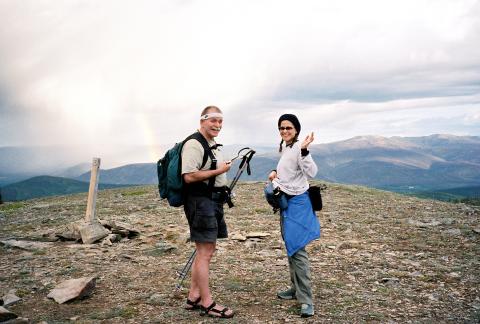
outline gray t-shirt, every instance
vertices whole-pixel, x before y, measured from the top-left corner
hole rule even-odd
[[[182,149],[182,175],[188,173],[199,171],[203,160],[204,150],[202,144],[198,140],[194,139],[189,139],[184,145]],[[227,186],[227,181],[226,172],[216,176],[214,187],[218,187]],[[224,158],[220,148],[217,148],[212,151],[217,160],[217,166],[224,161]],[[201,170],[210,170],[211,164],[212,162],[209,156],[205,165]],[[212,140],[206,140],[211,148],[216,142]],[[203,181],[208,184],[208,179]]]

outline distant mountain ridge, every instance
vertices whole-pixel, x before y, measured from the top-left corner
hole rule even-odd
[[[358,136],[347,140],[325,144],[319,144],[311,145],[310,151],[318,166],[319,171],[316,178],[339,183],[363,185],[393,191],[409,193],[419,191],[425,191],[446,190],[450,188],[475,187],[480,187],[480,136],[459,136],[439,134],[422,137],[404,137]],[[136,163],[100,171],[100,183],[121,185],[134,184],[157,184],[156,163]],[[247,177],[247,172],[243,173],[241,180],[265,180],[269,172],[277,166],[279,154],[273,146],[270,152],[263,146],[259,152],[254,156],[251,162],[252,175]],[[232,179],[238,169],[239,164],[236,160],[227,176]],[[88,182],[90,178],[90,172],[86,172],[73,179]],[[77,172],[88,165],[84,164],[70,170],[70,172]]]
[[[480,185],[480,137],[443,135],[438,134],[425,137],[397,137],[387,138],[375,136],[366,136],[356,137],[343,142],[317,146],[311,149],[315,159],[320,166],[320,173],[336,182],[357,184],[397,191],[410,190],[413,186],[415,190],[441,189],[468,186]],[[325,147],[331,151],[324,151]]]
[[[312,145],[310,151],[318,165],[319,171],[316,178],[335,182],[357,184],[397,191],[408,190],[412,187],[419,190],[454,188],[465,186],[474,186],[480,184],[480,137],[472,136],[433,135],[425,137],[401,137],[359,136],[343,141],[325,144]],[[157,184],[155,164],[151,163],[126,165],[122,167],[101,171],[101,182],[118,183]],[[279,156],[273,149],[270,153],[256,154],[252,160],[252,174],[249,178],[244,171],[242,180],[265,180],[270,170],[275,169]],[[238,164],[234,164],[228,175],[231,179],[238,169]],[[88,172],[76,179],[85,181],[90,178]]]

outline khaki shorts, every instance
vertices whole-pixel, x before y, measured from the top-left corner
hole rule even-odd
[[[224,218],[223,203],[213,201],[213,200],[208,197],[198,196],[192,196],[188,195],[185,200],[184,207],[185,214],[187,218],[190,230],[190,239],[194,242],[210,242],[214,243],[218,238],[227,238],[228,236],[227,227]]]

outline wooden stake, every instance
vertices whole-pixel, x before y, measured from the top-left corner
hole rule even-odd
[[[99,170],[100,164],[100,158],[93,158],[90,181],[88,197],[87,203],[87,207],[85,221],[88,225],[96,222],[95,211],[96,201],[98,189]]]

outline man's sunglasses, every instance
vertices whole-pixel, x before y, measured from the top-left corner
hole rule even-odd
[[[281,131],[285,130],[289,131],[293,129],[293,127],[288,126],[286,127],[278,127],[278,130]]]

